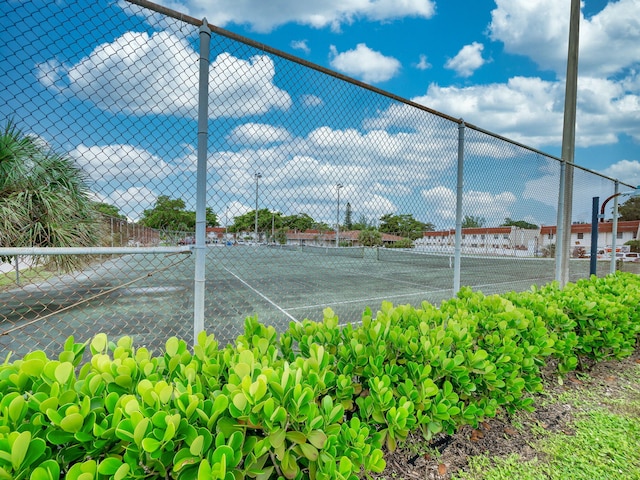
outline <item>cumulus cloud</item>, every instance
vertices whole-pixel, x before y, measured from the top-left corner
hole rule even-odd
[[[295,0],[282,0],[272,1],[250,0],[246,1],[220,0],[213,2],[209,0],[159,0],[160,4],[189,14],[198,18],[206,17],[213,25],[224,26],[230,23],[249,25],[253,30],[260,32],[268,32],[281,25],[288,23],[296,23],[319,28],[330,27],[338,32],[343,24],[349,24],[360,18],[374,21],[383,22],[406,17],[431,18],[435,13],[435,2],[431,0],[404,0],[400,2],[396,0],[317,0],[310,2]]]
[[[620,160],[600,172],[610,177],[619,179],[624,182],[636,186],[640,186],[640,161],[636,160]]]
[[[119,189],[114,191],[109,197],[109,202],[118,207],[123,214],[127,216],[130,220],[135,221],[139,220],[144,210],[153,206],[157,199],[157,194],[145,186],[140,187],[131,187],[125,190]]]
[[[81,144],[69,153],[79,166],[95,181],[109,181],[113,180],[124,181],[147,180],[166,177],[172,168],[169,164],[159,157],[143,149],[124,144],[120,144],[101,146],[86,146]]]
[[[413,66],[419,70],[426,70],[432,67],[432,66],[427,60],[427,56],[423,54],[422,53],[419,57],[419,61],[413,65]]]
[[[339,53],[335,46],[331,46],[331,59],[330,63],[333,68],[348,75],[362,80],[367,83],[377,83],[384,82],[394,77],[400,71],[401,65],[397,59],[385,56],[379,52],[372,50],[363,43],[359,43],[355,49]]]
[[[185,39],[166,32],[146,33],[128,32],[109,43],[100,45],[74,65],[66,65],[54,59],[38,64],[36,74],[44,86],[55,91],[67,93],[94,104],[105,111],[137,115],[158,114],[195,118],[197,114],[198,55]],[[274,85],[275,67],[273,60],[265,55],[256,55],[247,60],[237,58],[227,53],[220,53],[210,66],[210,98],[209,111],[211,117],[237,117],[262,114],[272,109],[288,109],[291,104],[290,95]]]
[[[463,215],[478,216],[487,219],[487,225],[497,225],[507,217],[511,217],[511,209],[514,205],[517,199],[515,195],[511,192],[503,192],[496,194],[490,192],[470,190],[463,194]],[[438,186],[431,189],[422,191],[422,197],[432,210],[439,216],[446,220],[454,220],[456,211],[456,193],[452,190],[444,186]]]
[[[315,95],[306,94],[301,97],[302,103],[304,106],[311,107],[321,106],[325,103],[324,102],[321,98]]]
[[[234,128],[228,136],[228,140],[232,142],[248,145],[255,144],[268,145],[268,144],[285,142],[290,141],[292,137],[288,131],[284,128],[265,124],[247,123]]]
[[[291,41],[290,45],[291,45],[292,48],[296,50],[300,50],[307,54],[309,54],[311,50],[310,49],[307,43],[307,42],[306,38],[305,40]]]
[[[528,56],[543,68],[553,70],[561,76],[565,75],[570,11],[569,1],[547,0],[496,0],[496,8],[492,12],[492,20],[489,26],[490,39],[503,42],[506,52]],[[610,2],[597,14],[589,18],[582,17],[580,29],[580,74],[588,76],[599,75],[610,75],[638,64],[639,60],[637,46],[640,42],[640,30],[637,19],[640,18],[640,3],[636,0],[620,0],[616,2]]]
[[[429,86],[426,95],[414,98],[416,102],[459,118],[528,145],[539,147],[561,144],[564,97],[564,83],[527,77],[514,77],[503,83],[457,87],[444,87],[434,84]],[[581,147],[614,143],[621,133],[640,140],[640,96],[627,91],[618,82],[602,79],[580,78],[578,88],[578,102],[576,144]]]
[[[472,44],[464,46],[455,57],[448,60],[445,65],[445,68],[453,70],[461,77],[470,77],[479,68],[485,63],[482,53],[484,46],[477,42],[473,42]]]

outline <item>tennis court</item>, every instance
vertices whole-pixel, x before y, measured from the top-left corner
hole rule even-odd
[[[317,247],[279,248],[245,246],[226,248],[210,248],[208,256],[206,328],[212,331],[224,330],[223,325],[230,327],[241,324],[245,316],[256,314],[261,321],[282,330],[292,321],[300,321],[306,318],[321,321],[323,308],[329,307],[339,316],[342,323],[358,322],[365,308],[369,307],[375,312],[385,300],[398,304],[419,304],[425,300],[436,304],[453,295],[453,256],[382,249]],[[542,284],[554,280],[554,259],[498,257],[463,256],[461,262],[461,283],[490,294],[512,290],[526,290],[533,284]],[[583,276],[582,271],[588,268],[588,261],[573,261],[572,265],[576,278]]]
[[[419,304],[425,300],[435,304],[453,295],[453,256],[371,248],[293,247],[245,246],[212,246],[207,249],[205,309],[205,328],[225,344],[234,340],[242,331],[246,316],[257,315],[260,321],[283,332],[291,323],[309,319],[321,322],[324,308],[330,307],[339,317],[342,324],[359,321],[366,306],[375,312],[385,300],[398,304]],[[132,336],[137,344],[159,349],[169,336],[177,336],[191,342],[193,330],[193,255],[127,255],[110,257],[79,273],[56,277],[40,283],[0,292],[0,351],[13,351],[18,355],[37,348],[56,353],[69,334],[82,341],[102,331],[114,339],[124,335]],[[554,259],[536,258],[463,256],[461,262],[461,282],[487,294],[527,289],[533,284],[547,283],[554,278]],[[574,260],[571,264],[574,279],[588,276],[588,261]]]

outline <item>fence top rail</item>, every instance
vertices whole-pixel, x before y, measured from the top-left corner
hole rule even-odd
[[[175,253],[189,253],[193,250],[191,246],[173,246],[169,247],[0,247],[0,256],[18,256],[41,255],[92,255],[125,254],[152,254]]]
[[[251,39],[234,33],[211,24],[207,24],[209,29],[217,34],[280,57],[290,61],[365,89],[399,102],[414,107],[455,123],[461,124],[463,120],[443,113],[373,86],[314,63],[308,61]],[[205,19],[197,19],[168,8],[156,4],[147,0],[125,0],[128,2],[168,16],[199,27],[204,24]]]
[[[549,154],[472,124],[466,122],[461,118],[456,118],[407,99],[352,78],[269,46],[208,23],[208,28],[217,34],[272,54],[365,89],[393,100],[413,107],[458,124],[462,125],[525,149],[563,163],[564,159]],[[159,5],[148,0],[125,0],[128,2],[198,27],[202,26],[207,19],[198,19],[169,8]],[[612,181],[618,181],[620,185],[632,188],[636,187],[573,163],[571,165],[577,167],[582,170]]]

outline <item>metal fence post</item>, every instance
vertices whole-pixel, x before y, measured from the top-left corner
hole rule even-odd
[[[610,273],[612,274],[616,272],[616,263],[617,259],[616,252],[617,244],[618,214],[618,203],[619,185],[619,181],[616,180],[615,183],[613,213],[612,233],[611,248],[611,256]]]
[[[580,9],[581,4],[580,0],[571,0],[567,69],[565,96],[562,146],[562,158],[565,169],[565,174],[562,241],[562,247],[561,256],[556,258],[559,264],[559,276],[558,281],[562,288],[570,281],[569,262],[569,254],[568,250],[571,240],[572,211],[573,195],[573,170],[575,147],[576,114],[577,102],[577,88],[579,41]],[[558,255],[558,245],[555,253]]]
[[[204,310],[205,288],[206,254],[206,192],[208,125],[208,99],[209,65],[211,31],[205,17],[199,30],[200,38],[198,115],[197,149],[196,210],[196,230],[194,286],[194,333],[193,344],[196,344],[198,334],[204,330]]]
[[[566,167],[566,163],[563,159],[560,164],[560,172],[557,213],[556,232],[555,257],[555,280],[560,284],[562,284],[562,271],[564,250],[563,239],[564,226],[565,204]]]
[[[456,206],[455,240],[454,269],[453,294],[457,294],[460,289],[461,277],[461,254],[462,232],[462,218],[463,196],[463,182],[464,160],[464,146],[465,124],[461,118],[458,129],[458,148],[457,171]]]
[[[597,261],[598,239],[598,231],[599,225],[598,221],[599,217],[598,213],[599,207],[599,196],[592,197],[592,214],[591,237],[590,260],[590,275],[597,275]]]

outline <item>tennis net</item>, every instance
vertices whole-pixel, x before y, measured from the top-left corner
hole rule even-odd
[[[452,268],[453,264],[453,259],[452,255],[422,252],[408,249],[394,249],[379,247],[377,249],[377,260],[383,262],[406,263],[406,264],[423,266],[435,268]]]
[[[285,251],[298,251],[300,247],[296,244],[270,244],[267,246],[271,249]]]
[[[330,256],[336,256],[354,258],[364,258],[364,246],[341,247],[317,246],[313,245],[304,245],[301,250],[305,253]]]

